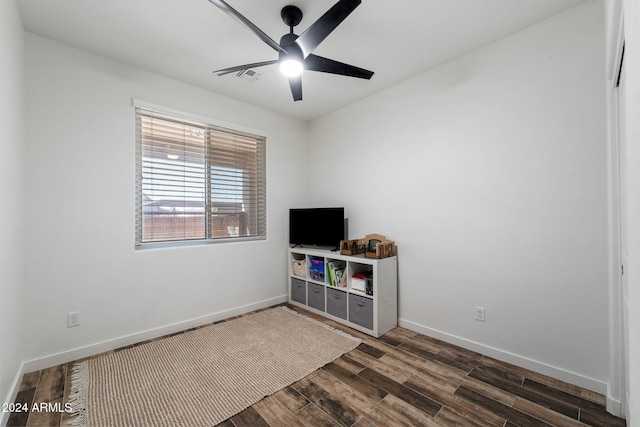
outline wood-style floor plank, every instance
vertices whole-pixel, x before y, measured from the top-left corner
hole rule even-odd
[[[377,387],[368,381],[332,362],[326,365],[322,370],[327,372],[335,377],[353,389],[353,390],[358,392],[374,402],[378,402],[387,395],[387,392],[378,387]]]
[[[508,421],[519,426],[548,426],[549,424],[535,418],[506,405],[500,403],[492,399],[475,392],[463,386],[457,390],[455,394],[469,401],[478,406],[488,410],[504,418]]]
[[[333,363],[354,374],[361,372],[366,366],[352,359],[346,355],[343,356],[333,361]]]
[[[451,427],[457,427],[461,426],[470,427],[481,427],[486,425],[484,424],[480,424],[471,420],[467,417],[464,417],[444,406],[435,418],[439,425]],[[500,425],[502,426],[504,423],[504,419]]]
[[[385,352],[370,345],[365,342],[362,342],[356,349],[371,356],[377,359],[378,359],[386,354]]]
[[[429,360],[435,361],[440,363],[462,371],[467,373],[471,371],[474,367],[474,365],[465,360],[458,360],[458,358],[451,358],[446,355],[442,355],[439,353],[435,354],[425,349],[421,346],[414,343],[407,343],[402,343],[401,348],[407,349],[407,350],[423,357]]]
[[[469,421],[470,424],[476,423],[481,425],[499,427],[504,424],[505,419],[489,410],[479,407],[453,393],[442,390],[428,382],[410,381],[405,382],[405,385],[432,399],[457,414],[464,419]]]
[[[359,376],[371,382],[375,385],[403,400],[431,416],[435,416],[442,406],[438,403],[408,387],[393,380],[369,368],[367,368],[360,373]]]
[[[492,384],[481,381],[467,375],[462,381],[460,385],[463,385],[470,389],[495,400],[508,406],[512,406],[517,398],[518,397],[510,392]]]
[[[588,409],[580,409],[580,421],[588,425],[598,426],[602,426],[621,427],[626,426],[626,422],[623,420],[610,414],[603,408],[598,410]]]
[[[367,354],[355,350],[348,354],[357,361],[371,369],[376,371],[397,382],[401,383],[407,380],[412,374],[392,364],[372,357]]]
[[[474,369],[469,375],[485,383],[493,385],[498,388],[505,390],[515,395],[545,407],[549,408],[566,416],[577,420],[578,416],[579,406],[575,406],[562,401],[555,398],[551,395],[537,392],[535,389],[523,387],[481,369]]]
[[[329,415],[330,417],[341,425],[346,427],[350,426],[356,422],[360,416],[356,411],[307,378],[305,378],[293,384],[292,387],[306,397],[319,408]]]
[[[46,369],[42,371],[34,399],[34,402],[43,403],[52,402],[63,397],[66,374],[66,364],[62,365],[59,365]]]
[[[397,419],[402,418],[408,421],[413,426],[437,426],[438,424],[433,418],[417,408],[417,407],[408,403],[404,400],[389,393],[381,402],[381,407],[386,408],[396,414]]]
[[[535,390],[535,391],[558,400],[577,407],[598,412],[601,406],[582,398],[546,385],[526,378],[523,384],[523,388],[529,390]]]
[[[387,426],[400,425],[404,424],[394,412],[386,410],[378,401],[374,402],[329,373],[323,370],[319,370],[308,377],[329,393],[336,397],[355,410],[363,417],[365,417],[376,425],[383,426]],[[411,425],[407,419],[406,426]]]
[[[269,427],[269,425],[252,405],[241,412],[231,418],[231,420],[236,427]]]
[[[296,416],[303,421],[306,426],[329,427],[337,427],[341,425],[327,414],[320,409],[312,403],[311,403],[296,412]]]
[[[293,427],[304,427],[304,423],[295,416],[294,412],[290,411],[282,402],[272,395],[267,397],[254,405],[253,406],[256,410],[267,423],[269,426],[277,426],[279,425]]]
[[[28,427],[52,427],[59,426],[61,422],[61,412],[53,408],[55,408],[62,403],[62,398],[46,403],[51,403],[55,406],[51,409],[47,406],[40,406],[40,410],[32,410],[29,415],[26,425]],[[40,403],[42,402],[35,401],[35,403]]]
[[[356,424],[355,423],[353,427],[376,427],[377,425],[370,421],[366,418],[365,417],[361,417]]]
[[[22,381],[20,385],[19,391],[23,391],[37,387],[40,377],[42,371],[37,371],[33,372],[24,374]]]
[[[292,412],[295,412],[306,406],[310,403],[308,399],[289,386],[281,390],[273,395],[286,407]]]
[[[575,419],[567,417],[549,408],[544,407],[527,400],[518,397],[514,403],[513,408],[546,422],[549,424],[560,427],[573,427],[584,426],[584,424]]]
[[[561,427],[596,426],[626,426],[625,421],[606,412],[604,395],[446,343],[401,327],[396,328],[379,338],[374,338],[313,313],[289,305],[289,307],[363,340],[358,347],[301,380],[266,398],[220,424],[224,427],[257,426],[346,426],[361,427],[384,426],[487,426],[504,427],[549,425]],[[72,362],[24,375],[15,402],[26,402],[31,410],[33,404],[47,403],[64,406],[69,397]],[[14,412],[9,417],[7,426],[70,426],[73,419],[68,413],[56,411]],[[85,359],[100,357],[115,352],[111,350]]]
[[[17,407],[15,411],[10,414],[7,424],[8,427],[19,426],[25,426],[29,417],[30,410],[32,406],[34,397],[36,392],[36,387],[35,387],[18,392],[14,403]],[[31,381],[29,378],[27,381]]]
[[[480,366],[485,368],[490,366],[509,371],[520,376],[549,386],[557,390],[561,390],[576,396],[580,396],[597,404],[602,406],[606,406],[606,398],[602,395],[569,383],[520,367],[486,356],[480,361]]]

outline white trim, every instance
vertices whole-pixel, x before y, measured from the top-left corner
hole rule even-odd
[[[609,381],[607,389],[607,410],[617,416],[621,416],[622,407],[621,402],[624,392],[623,323],[622,310],[621,247],[620,176],[618,135],[617,88],[608,81],[607,86],[607,139],[606,144],[607,166],[607,196],[608,266],[608,319],[609,341]]]
[[[145,109],[174,116],[182,119],[199,122],[210,125],[216,126],[267,138],[267,131],[224,121],[214,118],[191,113],[175,109],[136,98],[131,98],[131,104],[133,107]]]
[[[606,74],[605,78],[607,135],[606,145],[607,165],[607,188],[608,274],[608,300],[609,359],[608,364],[609,375],[606,393],[606,407],[609,412],[620,417],[625,417],[625,396],[624,329],[621,267],[622,261],[620,172],[618,90],[617,86],[624,47],[624,24],[622,4],[621,0],[610,0],[605,3],[605,28]]]
[[[5,400],[2,401],[2,403],[10,403],[14,402],[19,391],[23,375],[25,371],[25,366],[23,361],[20,366],[15,376]],[[4,412],[0,411],[0,426],[4,426],[6,425],[11,414],[10,412]]]
[[[612,0],[605,3],[606,11],[605,18],[607,21],[606,48],[606,79],[615,85],[617,81],[620,64],[622,57],[622,50],[624,43],[624,23],[622,5],[619,0]]]
[[[608,412],[614,415],[619,417],[623,417],[622,410],[622,403],[620,400],[612,398],[612,391],[610,390],[611,386],[610,384],[607,385],[606,402],[606,408]]]
[[[513,353],[509,352],[474,341],[463,338],[428,327],[405,319],[399,319],[398,325],[416,332],[468,349],[523,368],[567,382],[602,394],[607,393],[607,383],[585,376]]]
[[[288,294],[233,308],[209,314],[188,320],[167,325],[103,341],[85,346],[35,359],[24,362],[23,372],[31,372],[39,370],[80,359],[101,353],[166,335],[182,331],[249,312],[287,302]]]

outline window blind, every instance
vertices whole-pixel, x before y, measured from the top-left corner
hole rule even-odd
[[[144,109],[136,108],[137,167],[136,192],[136,245],[141,246],[145,244],[190,241],[218,241],[226,239],[253,238],[264,238],[266,234],[266,179],[265,138],[184,119]]]

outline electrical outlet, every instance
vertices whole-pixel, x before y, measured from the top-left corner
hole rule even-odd
[[[483,322],[485,322],[485,308],[483,307],[476,306],[475,309],[475,320]]]
[[[73,327],[81,325],[80,324],[80,318],[79,320],[80,313],[79,311],[76,311],[72,312],[68,312],[67,315],[67,327],[69,328]]]

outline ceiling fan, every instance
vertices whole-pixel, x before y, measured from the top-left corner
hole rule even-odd
[[[303,70],[323,72],[365,79],[370,79],[374,73],[368,70],[312,54],[313,50],[360,4],[362,0],[340,0],[299,36],[293,33],[293,28],[299,24],[303,16],[302,12],[298,7],[290,5],[284,7],[281,11],[281,16],[285,24],[290,27],[290,32],[282,36],[278,44],[250,21],[223,0],[208,0],[213,4],[232,17],[258,36],[261,40],[278,52],[279,56],[277,60],[252,63],[213,71],[219,76],[252,68],[279,63],[281,72],[288,77],[294,101],[302,100],[302,84],[301,75]]]

